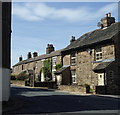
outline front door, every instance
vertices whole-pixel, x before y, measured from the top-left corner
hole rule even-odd
[[[99,73],[98,76],[98,85],[103,85],[101,86],[105,85],[104,79],[105,81],[104,77],[104,73]]]
[[[57,83],[59,85],[61,85],[62,81],[62,76],[60,75],[56,75]]]

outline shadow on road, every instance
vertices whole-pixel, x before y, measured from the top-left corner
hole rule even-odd
[[[55,113],[68,112],[72,112],[94,110],[116,110],[120,109],[119,102],[120,102],[117,98],[107,97],[103,97],[92,95],[87,96],[87,95],[82,96],[80,95],[71,95],[67,93],[57,92],[51,90],[43,89],[36,89],[26,88],[16,87],[12,87],[11,90],[12,95],[11,98],[14,98],[19,100],[18,104],[21,104],[21,107],[12,109],[12,111],[6,111],[3,113],[12,114],[32,114],[49,113]]]

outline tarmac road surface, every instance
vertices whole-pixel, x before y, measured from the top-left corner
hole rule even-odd
[[[68,114],[72,115],[74,114],[81,115],[89,113],[89,114],[93,115],[93,113],[96,113],[96,115],[100,115],[97,113],[103,113],[106,115],[119,115],[120,105],[120,100],[119,98],[103,96],[91,95],[80,95],[72,94],[67,92],[57,91],[40,88],[30,88],[24,87],[12,86],[11,89],[11,101],[15,103],[11,103],[11,107],[7,108],[3,111],[3,114],[13,115],[14,114],[29,114],[27,115],[34,114],[38,114],[47,115],[51,114],[56,115],[64,115]]]

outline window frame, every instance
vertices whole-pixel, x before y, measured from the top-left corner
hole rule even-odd
[[[95,49],[95,61],[101,61],[103,58],[102,47],[99,47]],[[98,50],[98,51],[97,52],[97,50]]]
[[[24,66],[23,64],[21,69],[22,69],[23,72],[24,68]]]
[[[71,70],[71,74],[72,78],[72,83],[75,84],[77,83],[76,70],[74,69],[75,70]],[[74,71],[74,74],[72,74],[73,73]]]
[[[57,57],[53,57],[52,60],[53,67],[54,66],[56,66]]]
[[[70,65],[76,65],[76,52],[72,52],[70,55]]]

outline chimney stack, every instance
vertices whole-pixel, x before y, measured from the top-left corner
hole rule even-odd
[[[111,17],[111,13],[106,14],[109,16],[107,17]]]
[[[19,57],[19,62],[23,60],[22,56]]]
[[[53,44],[48,44],[46,50],[46,54],[49,54],[54,51],[54,49]]]
[[[27,59],[30,59],[32,57],[31,52],[28,52]]]
[[[33,54],[33,57],[37,57],[38,55],[37,51],[36,53],[35,51]]]
[[[100,28],[102,29],[107,27],[114,23],[115,23],[115,18],[113,17],[111,17],[111,13],[107,13],[106,15],[107,16],[103,18],[102,17],[101,22],[98,23],[98,26],[102,27]]]
[[[76,41],[75,38],[75,36],[71,36],[70,43],[71,43],[75,41]]]

